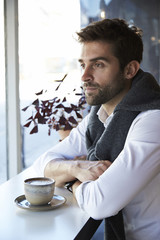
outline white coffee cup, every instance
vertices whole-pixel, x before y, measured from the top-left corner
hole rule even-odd
[[[24,181],[24,188],[25,196],[28,202],[33,205],[44,205],[49,203],[52,199],[54,195],[55,185],[55,180],[50,178],[42,177],[38,177],[34,178],[29,178],[25,180]]]

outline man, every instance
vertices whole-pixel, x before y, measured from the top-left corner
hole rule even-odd
[[[47,152],[36,161],[34,165],[37,170],[40,169],[41,173],[48,177],[55,178],[57,186],[64,186],[66,182],[73,181],[72,188],[74,194],[80,207],[85,211],[94,219],[106,219],[106,231],[107,239],[146,240],[155,240],[159,239],[160,233],[160,214],[159,210],[160,200],[160,123],[160,89],[158,84],[151,74],[143,72],[140,68],[140,63],[142,59],[143,47],[140,30],[134,26],[129,26],[124,20],[116,19],[107,19],[93,23],[80,31],[77,38],[82,45],[82,52],[79,60],[82,70],[82,78],[83,86],[87,101],[92,107],[90,114],[83,119],[79,126],[71,131],[70,136],[54,147]],[[84,156],[87,156],[86,161]]]

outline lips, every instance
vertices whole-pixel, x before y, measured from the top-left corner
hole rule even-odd
[[[83,84],[83,88],[84,90],[88,89],[86,90],[92,89],[93,89],[93,90],[98,88],[99,86],[94,84],[86,83]]]
[[[96,91],[97,89],[97,87],[89,86],[85,87],[84,86],[84,90],[86,94],[90,94]]]

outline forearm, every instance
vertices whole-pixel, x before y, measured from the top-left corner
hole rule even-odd
[[[55,159],[53,160],[51,160],[46,166],[44,171],[44,175],[45,177],[49,177],[55,179],[56,183],[56,186],[63,186],[65,183],[73,180],[77,178],[75,176],[74,172],[75,174],[74,168],[75,170],[75,161],[73,160]]]
[[[62,173],[61,175],[60,165],[61,161],[57,163],[57,160],[73,159],[78,156],[87,155],[87,151],[85,141],[85,133],[88,122],[88,117],[90,116],[87,116],[80,122],[76,128],[73,128],[69,136],[51,148],[42,155],[34,162],[33,167],[39,176],[46,176],[62,178],[62,177],[66,177],[66,174],[63,175],[64,171],[62,169]],[[56,171],[55,173],[54,167],[55,166]],[[57,183],[59,182],[57,178]],[[66,161],[69,162],[69,160]]]
[[[67,182],[72,181],[76,179],[82,182],[89,180],[94,180],[96,179],[110,166],[111,162],[107,161],[93,161],[83,160],[80,158],[85,156],[79,156],[72,160],[58,159],[51,160],[46,166],[44,173],[45,176],[48,177],[54,178],[57,186],[62,186]]]

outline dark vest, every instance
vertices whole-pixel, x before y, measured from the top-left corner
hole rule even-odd
[[[115,108],[113,117],[107,128],[105,130],[103,123],[98,119],[97,112],[100,106],[96,106],[92,107],[89,121],[86,133],[86,142],[88,153],[87,160],[108,160],[112,162],[116,159],[119,154],[123,149],[128,132],[131,125],[133,121],[138,114],[143,111],[149,110],[160,109],[160,88],[158,84],[152,75],[144,72],[140,69],[137,74],[133,79],[131,88],[119,104]],[[120,210],[119,214],[106,219],[106,226],[107,232],[113,231],[114,239],[118,239],[125,240],[123,225],[122,221],[123,221],[122,215]],[[117,220],[119,217],[122,224],[120,224]],[[121,228],[119,234],[119,229],[116,228]],[[118,238],[119,235],[123,236]],[[117,226],[115,225],[117,221]]]

